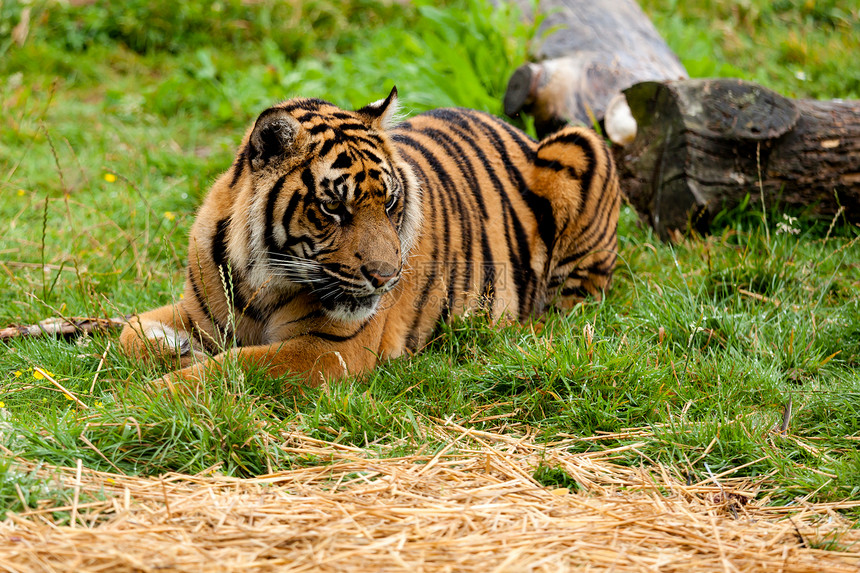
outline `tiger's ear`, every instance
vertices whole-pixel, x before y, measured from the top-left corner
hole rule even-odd
[[[258,118],[249,139],[248,152],[249,160],[253,169],[258,170],[269,164],[273,161],[281,159],[289,154],[294,147],[301,127],[298,121],[283,108],[270,108],[263,112]]]
[[[361,108],[356,112],[366,117],[372,127],[381,130],[386,130],[397,122],[397,114],[399,110],[398,95],[396,85],[384,100],[378,100]]]

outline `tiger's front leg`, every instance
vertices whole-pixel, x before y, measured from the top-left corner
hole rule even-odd
[[[125,352],[146,362],[154,361],[182,368],[188,367],[197,362],[205,361],[207,356],[192,335],[192,324],[180,302],[176,305],[168,305],[131,317],[124,327],[120,337],[120,343]]]
[[[220,375],[232,361],[239,370],[246,372],[255,369],[264,369],[269,376],[277,377],[292,373],[298,375],[308,387],[316,387],[328,381],[361,374],[374,368],[378,360],[384,317],[377,316],[362,325],[346,328],[344,332],[311,332],[270,344],[238,347],[223,352],[211,358],[193,363],[164,377],[163,381],[169,387],[182,382],[202,383]]]

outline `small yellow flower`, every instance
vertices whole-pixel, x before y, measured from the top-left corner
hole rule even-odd
[[[96,408],[102,408],[104,405],[102,401],[96,401],[94,405],[95,405]]]
[[[32,375],[34,379],[39,380],[45,379],[42,373],[38,371],[34,370]],[[49,376],[53,377],[54,375],[53,373],[47,370],[43,371]]]
[[[17,194],[18,196],[22,196],[26,195],[26,191],[23,189],[18,189]]]
[[[105,173],[104,176],[104,180],[110,183],[116,182],[117,178],[116,174],[110,173]]]
[[[175,215],[174,213],[170,211],[166,211],[165,213],[164,211],[164,216],[168,221],[172,221],[175,219]]]
[[[63,394],[67,400],[72,401],[74,398],[70,395],[66,393],[63,393]]]
[[[0,409],[4,408],[6,407],[4,402],[0,401]]]
[[[22,375],[22,371],[20,370],[18,370],[14,372],[14,376],[17,378],[21,376]]]

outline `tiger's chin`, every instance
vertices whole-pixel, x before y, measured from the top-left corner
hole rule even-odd
[[[379,306],[380,295],[358,296],[342,295],[335,300],[322,300],[321,302],[324,312],[331,318],[343,322],[356,322],[369,319],[377,310]]]

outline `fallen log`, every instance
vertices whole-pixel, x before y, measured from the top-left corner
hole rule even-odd
[[[754,83],[729,79],[639,83],[624,92],[639,129],[633,143],[615,151],[622,185],[633,206],[664,239],[675,229],[706,231],[713,216],[722,209],[739,205],[748,195],[756,205],[764,198],[764,205],[812,209],[812,214],[831,217],[841,210],[849,221],[860,221],[860,101],[792,100]]]
[[[604,122],[608,135],[619,144],[629,140],[635,135],[635,125],[630,123],[622,90],[641,81],[686,78],[688,73],[634,0],[541,0],[538,10],[546,16],[538,31],[538,39],[551,30],[531,55],[537,61],[520,66],[510,78],[504,100],[505,113],[512,117],[523,112],[533,116],[537,133],[541,138],[570,122],[591,126],[598,122]],[[531,1],[515,0],[524,11],[530,10]]]

